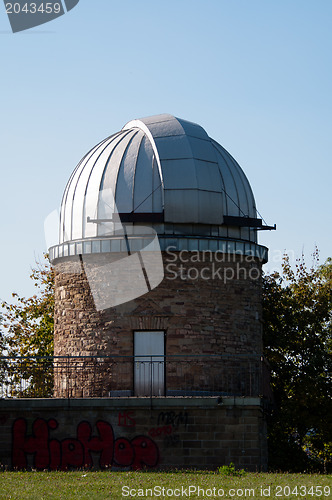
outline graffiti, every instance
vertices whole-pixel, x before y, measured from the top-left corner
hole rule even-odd
[[[187,428],[188,420],[188,413],[186,412],[181,412],[177,413],[172,411],[170,412],[160,412],[158,416],[157,425],[159,426],[160,424],[171,425],[174,427],[179,427],[179,425],[183,425]]]
[[[177,413],[172,411],[170,412],[160,412],[158,416],[157,423],[157,427],[150,429],[148,433],[151,438],[163,437],[163,446],[166,448],[179,446],[181,442],[180,435],[173,432],[177,431],[180,425],[183,425],[186,429],[188,422],[188,412],[179,412]]]
[[[171,434],[173,431],[173,429],[171,425],[166,425],[166,426],[154,428],[151,428],[148,433],[150,437],[155,438],[155,437],[164,436]]]
[[[168,448],[169,447],[174,447],[179,445],[181,441],[180,436],[179,434],[174,434],[173,432],[174,428],[170,425],[166,425],[162,427],[151,428],[148,433],[150,437],[154,438],[159,437],[164,437],[163,441],[164,447]]]
[[[149,430],[149,436],[154,437],[163,436],[163,444],[165,448],[174,447],[179,446],[181,442],[180,435],[173,432],[177,431],[180,425],[183,425],[187,429],[188,421],[188,413],[182,411],[177,413],[173,411],[168,412],[160,412],[158,416],[157,423],[159,427]],[[165,424],[161,427],[160,424]]]
[[[98,433],[97,437],[92,435],[92,428],[89,422],[84,421],[78,424],[75,438],[70,437],[60,440],[50,437],[51,432],[58,428],[58,423],[55,419],[45,420],[39,417],[33,422],[31,435],[27,435],[27,423],[25,419],[19,418],[13,423],[12,460],[12,466],[17,469],[26,469],[28,465],[28,456],[33,455],[33,467],[40,470],[47,469],[55,470],[59,469],[64,470],[93,466],[92,453],[99,453],[99,468],[118,467],[130,467],[135,470],[144,467],[155,467],[159,460],[159,451],[157,445],[150,437],[139,435],[130,440],[123,437],[115,439],[112,426],[106,421],[97,421],[96,426]]]
[[[136,424],[135,420],[133,417],[134,412],[132,411],[125,411],[123,412],[119,412],[118,417],[118,426],[129,427],[134,427]]]

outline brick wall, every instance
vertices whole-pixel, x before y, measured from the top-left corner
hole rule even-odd
[[[163,252],[165,276],[159,286],[144,295],[124,304],[98,312],[95,308],[87,279],[79,264],[75,273],[68,272],[67,263],[56,265],[55,320],[55,356],[74,355],[96,356],[105,355],[133,356],[133,331],[138,330],[165,330],[165,355],[183,354],[190,355],[253,355],[259,357],[262,353],[261,308],[261,264],[258,259],[244,260],[241,256],[225,255],[211,261],[210,255],[195,253],[185,255],[187,262],[180,261],[179,254],[174,252],[170,255]],[[105,387],[108,379],[111,389],[132,390],[133,383],[132,369],[122,369],[122,371],[100,373],[100,379]],[[207,377],[214,381],[217,374],[223,375],[241,372],[237,359],[234,365],[224,365],[224,374],[219,362],[214,367],[213,360],[209,362],[208,373],[201,379],[205,390],[211,383]],[[177,375],[177,369],[168,373],[168,380],[173,390],[180,389],[184,374]],[[90,393],[86,385],[85,393],[78,391],[76,396],[98,396],[98,382],[95,375]],[[64,396],[59,385],[54,395]],[[100,264],[106,262],[107,256],[100,255]],[[196,261],[189,260],[195,255]],[[238,393],[235,386],[233,392]]]
[[[70,469],[86,467],[122,469],[151,468],[187,468],[210,469],[234,462],[237,467],[253,470],[267,470],[266,432],[260,398],[225,398],[221,400],[216,398],[176,398],[80,399],[18,400],[0,400],[0,463],[3,468]]]

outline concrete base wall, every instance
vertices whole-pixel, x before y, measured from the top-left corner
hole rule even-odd
[[[0,466],[10,469],[71,469],[88,467],[117,469],[122,470],[145,468],[186,468],[213,469],[232,462],[238,467],[254,471],[267,469],[267,458],[266,428],[262,410],[262,401],[258,398],[246,398],[226,397],[222,399],[212,398],[134,398],[90,399],[0,400]]]

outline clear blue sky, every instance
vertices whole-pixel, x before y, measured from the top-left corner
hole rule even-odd
[[[29,31],[12,34],[3,3],[0,4],[1,98],[1,132],[0,136],[1,192],[0,298],[9,300],[12,290],[26,296],[34,292],[28,276],[35,261],[46,249],[42,227],[45,217],[60,204],[62,193],[72,170],[84,154],[99,141],[119,129],[130,119],[166,112],[198,123],[236,158],[248,176],[255,194],[258,209],[269,224],[277,223],[278,231],[260,234],[260,242],[270,248],[271,261],[267,269],[278,267],[277,256],[286,249],[298,256],[304,250],[308,258],[316,245],[320,248],[322,261],[332,254],[331,249],[332,43],[332,2],[328,0],[140,0],[81,0],[72,11],[54,21]]]

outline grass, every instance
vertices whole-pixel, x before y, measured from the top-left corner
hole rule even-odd
[[[0,472],[0,499],[31,499],[35,500],[52,499],[108,499],[145,498],[219,498],[227,499],[254,498],[287,499],[292,498],[313,499],[317,498],[332,499],[332,475],[252,473],[247,473],[240,475],[236,475],[220,472],[193,472],[187,471],[163,472],[109,472],[77,471],[73,472]],[[182,488],[187,492],[187,496],[182,493]],[[146,493],[144,489],[152,489]]]

